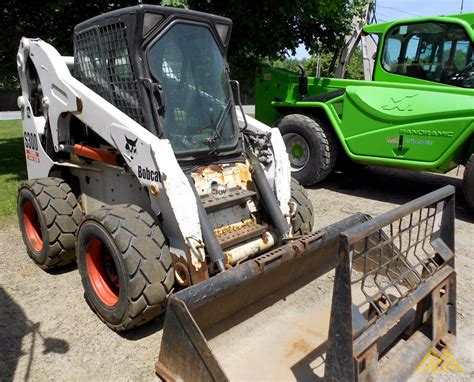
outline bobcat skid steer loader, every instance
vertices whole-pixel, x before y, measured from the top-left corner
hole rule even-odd
[[[18,196],[19,223],[29,256],[45,271],[77,260],[87,301],[103,322],[116,331],[127,330],[155,318],[167,308],[161,347],[155,371],[164,379],[187,381],[269,379],[314,379],[323,367],[326,379],[349,380],[402,376],[430,349],[452,345],[455,335],[454,190],[448,187],[431,193],[374,219],[359,213],[313,233],[313,208],[304,189],[291,178],[289,161],[280,132],[242,114],[239,101],[235,105],[233,94],[238,94],[238,84],[230,80],[226,59],[231,27],[229,19],[192,11],[147,5],[140,5],[103,14],[75,27],[74,57],[63,57],[50,45],[40,39],[22,38],[17,58],[22,94],[17,101],[22,113],[25,149],[29,180],[20,186]],[[335,268],[335,278],[324,278],[330,286],[317,296],[304,286]],[[314,368],[311,362],[325,354],[326,364]],[[393,347],[397,352],[378,366]],[[410,362],[402,357],[408,350]]]

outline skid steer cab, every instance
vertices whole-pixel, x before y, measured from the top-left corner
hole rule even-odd
[[[378,362],[388,347],[378,347],[379,337],[393,327],[394,339],[413,338],[427,348],[451,345],[455,333],[453,189],[445,188],[377,219],[358,214],[313,233],[313,208],[306,192],[291,176],[290,164],[280,132],[244,115],[238,101],[238,83],[230,81],[226,57],[232,23],[229,19],[197,12],[149,5],[140,5],[111,12],[76,25],[74,35],[74,57],[62,57],[54,48],[40,39],[22,38],[17,58],[22,94],[18,100],[22,115],[29,180],[20,185],[18,196],[19,224],[29,256],[45,271],[77,261],[87,302],[106,325],[120,332],[153,320],[169,305],[157,369],[161,378],[190,381],[249,377],[256,365],[225,371],[223,364],[234,364],[231,352],[226,360],[217,358],[208,340],[215,337],[220,348],[244,340],[245,329],[229,341],[218,338],[230,327],[291,293],[337,267],[330,325],[307,344],[324,350],[324,334],[329,334],[327,378],[340,379],[376,376]],[[303,355],[298,351],[282,363],[274,360],[259,370],[298,378],[299,369],[290,365]],[[357,299],[361,306],[357,317],[352,317],[351,284],[358,284],[366,278]],[[288,346],[304,333],[296,330],[279,345]],[[290,316],[280,315],[281,324],[288,326]],[[344,335],[337,340],[339,322]],[[261,329],[273,338],[271,327]],[[359,273],[351,276],[347,269],[357,269]],[[316,314],[324,323],[324,311]],[[344,358],[337,357],[342,345]]]

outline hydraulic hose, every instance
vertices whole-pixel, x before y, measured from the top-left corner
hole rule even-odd
[[[188,179],[196,198],[196,200],[201,228],[202,235],[206,249],[212,261],[217,267],[220,272],[225,271],[224,258],[223,252],[211,225],[209,219],[196,188],[193,179],[188,175]]]
[[[287,237],[290,230],[290,226],[283,215],[276,197],[266,177],[261,164],[255,156],[250,155],[252,177],[262,198],[265,209],[280,237]]]

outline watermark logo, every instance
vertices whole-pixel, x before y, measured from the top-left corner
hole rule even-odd
[[[224,184],[219,183],[215,181],[212,181],[208,190],[208,195],[216,199],[224,198],[228,193],[228,189],[226,185]]]
[[[463,374],[464,370],[452,354],[448,349],[444,349],[439,355],[431,350],[427,353],[416,369],[416,373],[427,375],[449,376],[452,377],[456,375]]]

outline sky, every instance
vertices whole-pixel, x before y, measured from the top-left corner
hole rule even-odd
[[[462,0],[376,0],[376,13],[377,21],[380,22],[424,16],[445,15],[460,13]],[[474,0],[464,0],[463,7],[463,13],[474,12]],[[302,45],[298,47],[296,54],[296,58],[300,59],[309,57],[304,46]]]

